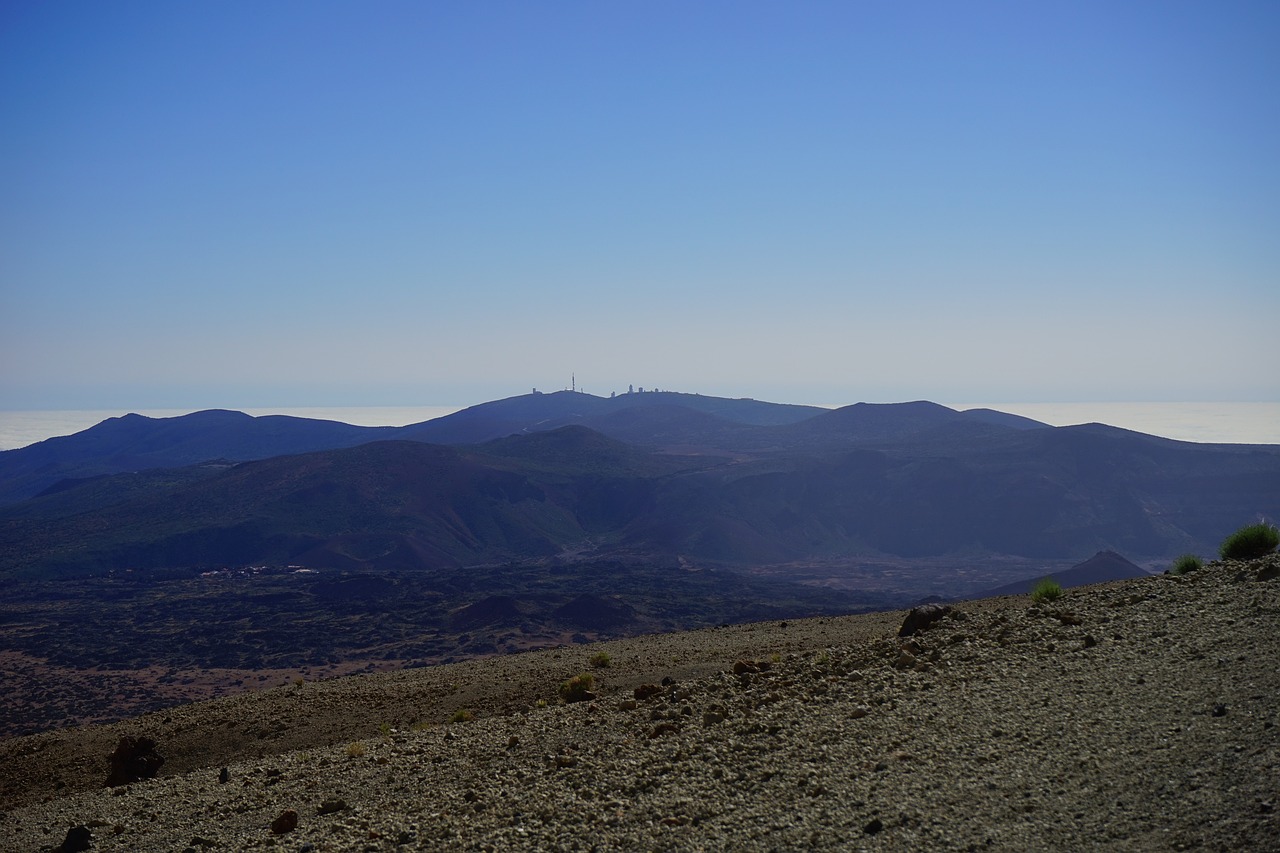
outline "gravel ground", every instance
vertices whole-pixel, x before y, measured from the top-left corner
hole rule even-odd
[[[54,850],[74,825],[88,827],[94,850],[610,850],[1078,850],[1280,850],[1280,732],[1278,728],[1280,556],[1260,562],[1214,564],[1184,577],[1162,576],[1069,591],[1054,603],[1038,606],[1021,597],[964,603],[929,630],[904,641],[894,636],[902,614],[764,624],[632,640],[386,675],[348,678],[195,705],[112,726],[70,730],[0,743],[9,800],[0,825],[4,851]],[[105,790],[106,757],[119,734],[150,734],[169,759],[156,779]],[[559,705],[554,688],[602,648],[612,655],[593,700]],[[476,712],[472,721],[438,722],[463,706]],[[292,810],[297,827],[273,832],[271,823]],[[654,696],[635,698],[636,685],[659,684]]]

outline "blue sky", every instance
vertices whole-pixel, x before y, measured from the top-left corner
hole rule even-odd
[[[634,385],[808,403],[908,400],[1280,400],[1280,94],[1280,4],[1273,2],[439,2],[5,2],[0,8],[0,409],[343,405],[462,405],[570,382],[602,395]]]

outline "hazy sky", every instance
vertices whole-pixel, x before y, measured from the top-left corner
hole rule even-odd
[[[0,408],[113,408],[368,404],[462,405],[571,382],[601,395],[633,385],[810,403],[904,400],[1280,400],[1280,2],[1253,2],[778,2],[211,2],[4,2],[0,7]]]

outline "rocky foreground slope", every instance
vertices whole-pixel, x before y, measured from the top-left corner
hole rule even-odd
[[[170,710],[112,726],[67,730],[0,743],[3,850],[435,850],[785,850],[806,848],[886,850],[1280,850],[1280,710],[1280,556],[1250,563],[1217,563],[1185,576],[1162,576],[1078,589],[1042,606],[1018,596],[964,604],[915,637],[896,637],[903,613],[733,627],[519,655],[445,667],[308,684]],[[157,778],[106,789],[107,757],[121,735],[151,737],[166,760]],[[611,666],[598,669],[595,699],[560,705],[556,687],[604,650]],[[465,708],[475,719],[443,722]]]

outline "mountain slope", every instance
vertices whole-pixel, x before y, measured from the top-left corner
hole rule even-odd
[[[354,426],[337,422],[282,416],[251,417],[238,411],[209,410],[171,418],[149,418],[134,414],[112,418],[74,435],[52,438],[26,447],[0,452],[0,505],[32,497],[64,479],[77,479],[156,468],[173,468],[219,459],[240,461],[357,445],[393,435],[395,428]]]
[[[238,465],[214,477],[150,493],[127,502],[45,525],[19,517],[0,525],[0,549],[7,565],[21,567],[43,551],[42,565],[72,572],[131,566],[145,567],[305,563],[328,567],[419,568],[551,555],[564,543],[586,535],[569,510],[548,500],[545,492],[526,476],[477,460],[455,449],[415,442],[376,442],[344,450],[280,457]]]
[[[1028,594],[1044,576],[1053,579],[1064,589],[1114,581],[1148,577],[1149,573],[1122,556],[1112,551],[1102,551],[1069,569],[1037,577],[1031,577],[982,592],[981,597]]]
[[[0,506],[32,497],[63,481],[158,468],[170,468],[223,459],[237,462],[354,446],[376,440],[406,440],[452,445],[481,443],[510,435],[549,430],[568,425],[613,424],[619,436],[643,444],[654,444],[655,436],[645,434],[653,428],[665,430],[673,441],[688,441],[677,426],[681,419],[695,418],[703,431],[708,423],[742,427],[794,423],[824,411],[818,408],[666,392],[641,393],[606,399],[580,393],[558,392],[550,394],[531,394],[480,404],[442,418],[403,427],[362,427],[333,422],[283,416],[252,417],[238,412],[210,410],[172,418],[148,418],[134,414],[110,419],[75,435],[58,437],[23,448],[0,452]],[[662,409],[666,414],[648,414],[652,409]]]
[[[747,399],[730,399],[672,392],[652,392],[628,394],[608,398],[563,391],[546,394],[530,394],[482,404],[424,423],[405,427],[398,437],[443,444],[473,444],[518,433],[551,429],[568,425],[596,426],[601,419],[612,418],[615,423],[625,422],[625,413],[643,413],[647,409],[686,410],[736,424],[762,426],[796,423],[827,411],[817,407],[779,404]]]
[[[1280,689],[1274,614],[1280,607],[1280,562],[1274,557],[1254,563],[1215,564],[1184,578],[1159,576],[1069,591],[1053,608],[1029,607],[1023,598],[959,604],[960,615],[905,641],[894,636],[903,613],[749,625],[501,657],[458,665],[295,685],[166,711],[107,727],[87,727],[0,742],[0,784],[6,836],[13,849],[46,850],[79,824],[90,833],[95,851],[159,851],[185,848],[394,849],[398,846],[473,849],[921,850],[1275,850],[1280,824],[1274,802],[1280,735],[1274,697]],[[106,758],[121,736],[151,736],[166,759],[156,779],[106,791]],[[596,673],[595,701],[558,704],[555,686],[584,670],[599,650],[615,662]],[[273,834],[269,826],[289,809],[297,825]],[[476,719],[449,722],[463,708]]]
[[[1018,430],[937,419],[929,410],[921,431],[896,442],[882,437],[850,451],[778,451],[754,456],[678,455],[643,451],[578,426],[514,437],[480,447],[455,448],[400,441],[272,459],[192,474],[121,479],[122,500],[110,504],[116,480],[94,481],[0,510],[0,572],[84,572],[143,567],[298,563],[333,568],[423,569],[547,557],[586,547],[598,555],[618,551],[751,565],[881,554],[911,559],[982,553],[1060,560],[1108,549],[1151,559],[1210,549],[1245,518],[1280,516],[1280,448],[1193,445],[1095,426]]]

